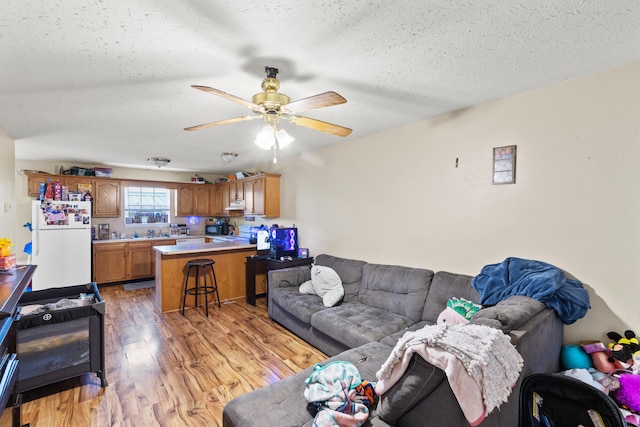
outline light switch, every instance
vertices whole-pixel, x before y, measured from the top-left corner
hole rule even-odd
[[[11,208],[11,206],[10,202],[5,202],[4,205],[4,212],[9,212]]]

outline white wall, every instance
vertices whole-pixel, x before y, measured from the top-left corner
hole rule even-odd
[[[476,275],[484,265],[497,263],[510,256],[541,260],[569,271],[583,281],[590,293],[592,308],[585,318],[564,329],[566,342],[593,339],[609,340],[604,334],[611,330],[622,332],[629,327],[640,333],[640,287],[635,269],[640,262],[640,62],[600,74],[569,81],[327,148],[302,159],[283,161],[271,170],[282,174],[282,222],[298,224],[303,246],[308,246],[313,254],[326,253],[373,262],[413,266]],[[517,144],[517,183],[513,185],[492,185],[492,147]]]
[[[0,127],[0,238],[4,237],[11,238],[15,246],[11,248],[13,253],[18,252],[15,243],[14,222],[16,217],[15,202],[15,188],[13,184],[15,173],[14,161],[15,155],[15,143],[13,139],[1,125]]]

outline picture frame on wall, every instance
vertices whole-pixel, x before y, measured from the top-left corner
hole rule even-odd
[[[497,147],[493,148],[493,185],[511,184],[515,184],[516,180],[516,163],[517,145],[510,145],[508,146]]]

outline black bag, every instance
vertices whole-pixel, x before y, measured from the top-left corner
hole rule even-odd
[[[535,374],[527,377],[523,382],[520,391],[520,403],[519,427],[576,427],[580,425],[587,427],[626,427],[627,425],[623,416],[615,401],[606,394],[580,380],[561,374]]]

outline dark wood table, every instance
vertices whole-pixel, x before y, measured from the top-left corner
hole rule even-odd
[[[20,410],[21,396],[17,391],[18,370],[17,343],[17,324],[20,315],[19,302],[22,295],[30,284],[36,266],[32,265],[18,266],[9,273],[0,273],[0,408],[5,408],[12,395],[14,399],[12,411],[12,427],[21,427],[21,414]]]

